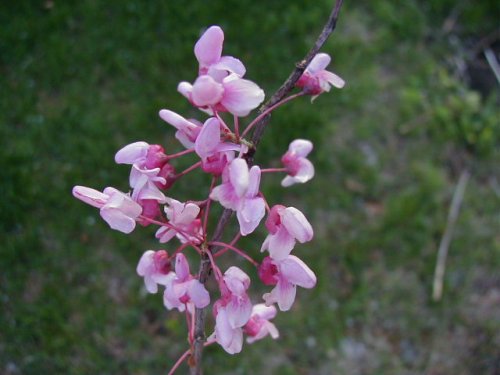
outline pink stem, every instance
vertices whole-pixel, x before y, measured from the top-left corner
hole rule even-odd
[[[243,251],[229,244],[228,244],[221,242],[216,241],[212,242],[209,242],[209,245],[213,245],[217,246],[226,247],[234,251],[246,259],[250,262],[255,266],[258,266],[259,264],[258,262],[253,259]]]
[[[241,237],[241,233],[239,231],[234,237],[229,244],[229,245],[234,246],[236,243]],[[228,251],[229,249],[228,247],[224,247],[224,248],[218,251],[214,254],[214,257],[218,257]]]
[[[194,237],[199,240],[203,242],[203,238],[198,237],[184,231],[176,227],[168,222],[162,222],[140,215],[139,217],[140,219],[148,221],[150,223],[155,224],[161,226],[165,226],[172,229],[176,231],[182,235],[187,239],[190,237]]]
[[[261,119],[280,106],[296,98],[304,95],[303,91],[298,93],[294,94],[287,97],[272,106],[268,108],[253,120],[242,133],[241,137],[245,137],[245,136]]]
[[[212,110],[215,116],[227,131],[231,132],[230,128],[228,126],[219,114],[213,107]]]
[[[177,153],[171,154],[167,154],[167,159],[170,160],[187,154],[191,153],[195,151],[194,149],[188,149]]]
[[[278,172],[287,172],[289,171],[285,168],[267,168],[265,169],[261,169],[261,173],[265,173]]]
[[[202,162],[200,161],[199,161],[186,169],[175,176],[176,179],[183,176],[201,166]]]
[[[173,375],[176,370],[189,355],[191,353],[191,349],[187,349],[177,361],[171,369],[168,374],[169,375]]]

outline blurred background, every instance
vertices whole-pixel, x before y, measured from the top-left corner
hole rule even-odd
[[[312,105],[307,97],[275,112],[258,151],[256,162],[264,166],[278,166],[280,157],[294,138],[308,138],[316,145],[311,157],[318,174],[310,183],[283,190],[277,177],[266,176],[261,187],[270,201],[301,208],[315,226],[315,240],[294,250],[318,274],[318,286],[312,290],[300,289],[293,309],[274,319],[282,335],[278,341],[267,339],[246,347],[238,356],[228,356],[218,345],[206,348],[204,361],[208,374],[500,374],[500,262],[499,77],[493,74],[500,59],[499,1],[434,0],[380,1],[363,2],[345,1],[337,28],[323,49],[334,57],[329,68],[346,80],[346,88],[322,95]],[[0,6],[0,161],[0,374],[164,374],[187,347],[184,315],[164,310],[160,294],[148,295],[134,269],[144,250],[159,248],[151,228],[139,228],[129,236],[111,230],[94,209],[72,198],[71,187],[78,184],[101,189],[109,185],[127,191],[129,167],[114,165],[114,153],[124,145],[139,140],[162,144],[170,152],[180,151],[172,128],[158,118],[158,109],[167,108],[189,117],[205,118],[175,91],[179,80],[193,81],[198,70],[192,47],[207,25],[220,24],[226,35],[224,53],[242,58],[249,77],[271,95],[305,54],[324,25],[334,1],[321,0],[255,1],[63,1],[4,1]],[[461,173],[471,172],[449,249],[442,300],[432,301],[432,283],[438,247],[446,227],[449,208]],[[202,199],[206,195],[207,177],[193,174],[172,188],[171,195],[180,199]],[[261,231],[240,244],[256,257],[265,233]],[[238,264],[254,277],[256,272],[230,253],[226,263]],[[251,290],[253,301],[258,301],[265,289],[255,282]],[[189,157],[180,163],[179,170],[193,161]]]

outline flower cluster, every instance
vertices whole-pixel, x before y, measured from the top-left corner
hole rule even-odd
[[[224,35],[220,27],[212,26],[203,34],[194,47],[194,53],[199,65],[198,74],[193,83],[181,82],[177,89],[190,103],[209,116],[203,121],[188,119],[168,109],[163,109],[158,113],[162,119],[176,129],[175,137],[185,149],[168,154],[162,146],[139,141],[125,146],[115,154],[115,163],[131,165],[129,180],[130,192],[124,193],[109,186],[102,192],[83,186],[75,186],[72,193],[75,197],[99,209],[102,217],[113,229],[126,233],[132,232],[138,223],[144,226],[157,226],[156,237],[159,243],[172,245],[172,250],[146,250],[137,264],[137,274],[143,278],[148,293],[157,293],[160,285],[163,289],[163,302],[166,310],[176,309],[187,314],[189,342],[194,343],[194,316],[196,309],[206,308],[212,302],[215,325],[208,343],[217,342],[231,355],[241,351],[245,334],[248,344],[268,336],[276,339],[279,335],[277,328],[270,322],[277,314],[275,303],[280,311],[287,311],[292,307],[296,294],[296,287],[311,288],[316,284],[316,275],[305,263],[292,253],[297,243],[305,243],[313,240],[313,228],[303,213],[297,208],[277,204],[270,207],[261,189],[261,178],[268,173],[284,173],[283,187],[308,182],[314,175],[314,166],[307,158],[313,147],[311,141],[298,139],[291,142],[288,151],[282,156],[282,168],[264,168],[249,164],[247,154],[254,145],[244,137],[256,125],[258,118],[248,123],[243,133],[240,133],[240,117],[246,116],[264,101],[264,92],[257,84],[244,78],[246,70],[242,62],[235,57],[222,55]],[[325,70],[331,58],[325,54],[317,54],[297,83],[300,91],[283,100],[281,104],[304,95],[316,96],[330,89],[331,85],[341,88],[345,83],[338,76]],[[263,295],[263,303],[252,304],[249,292],[251,278],[239,267],[231,266],[223,273],[217,264],[217,259],[229,251],[239,254],[257,268],[260,281],[274,288]],[[229,242],[216,242],[207,230],[211,205],[216,201],[224,208],[235,212],[240,232]],[[204,200],[180,201],[171,197],[172,189],[180,178],[195,170],[211,175],[212,182]],[[209,257],[218,290],[210,293],[198,275],[192,274],[186,253],[189,248],[200,255]],[[265,217],[267,235],[260,250],[268,254],[258,262],[250,254],[256,253],[255,249],[242,250],[236,246],[239,239],[254,232]],[[172,162],[181,157],[195,158],[194,164],[178,173]],[[232,124],[225,120],[225,113],[231,114]],[[264,115],[279,106],[275,105]]]

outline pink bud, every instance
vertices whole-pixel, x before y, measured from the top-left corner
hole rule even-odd
[[[258,275],[262,282],[266,285],[276,285],[278,280],[277,276],[278,270],[272,259],[268,256],[263,259],[263,260],[258,269]]]
[[[269,214],[266,220],[265,225],[268,230],[271,234],[275,234],[278,230],[280,225],[281,225],[281,219],[280,212],[286,208],[285,206],[281,205],[276,205],[271,208],[271,209]]]
[[[154,145],[150,145],[147,151],[145,163],[145,167],[148,169],[160,168],[166,163],[168,159],[166,155],[162,146],[156,144]]]
[[[156,186],[161,189],[169,189],[175,182],[177,178],[176,175],[175,169],[171,164],[167,163],[165,163],[161,168],[160,172],[158,173],[158,177],[161,177],[165,179],[165,183],[164,184],[159,181],[155,182]]]

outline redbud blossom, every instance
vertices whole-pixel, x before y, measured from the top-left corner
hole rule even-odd
[[[154,250],[147,250],[141,257],[137,266],[137,271],[138,275],[144,277],[144,281],[146,288],[149,293],[157,293],[158,289],[158,284],[166,286],[171,282],[175,275],[171,270],[170,261],[168,257],[168,253],[164,250],[152,251]]]
[[[191,242],[195,244],[201,243],[202,232],[200,219],[198,217],[200,211],[200,207],[193,203],[183,203],[171,198],[166,199],[167,204],[165,207],[165,212],[169,221],[169,225],[160,227],[156,233],[156,237],[162,243],[168,242],[176,235],[181,242]]]
[[[331,58],[327,53],[318,53],[312,60],[305,70],[304,72],[295,85],[304,89],[302,90],[307,94],[313,95],[313,99],[323,92],[328,92],[332,86],[339,88],[343,88],[345,84],[344,80],[335,74],[324,69],[329,65]]]
[[[94,189],[82,186],[75,186],[72,191],[73,195],[84,202],[100,209],[100,216],[108,223],[111,228],[125,233],[129,233],[133,231],[136,225],[136,219],[141,214],[142,210],[141,206],[130,198],[130,196],[110,187],[105,188],[102,193]]]
[[[195,45],[194,50],[195,55],[199,63],[199,74],[202,75],[207,74],[217,78],[219,77],[223,78],[230,73],[235,73],[241,77],[245,74],[245,68],[241,61],[231,56],[221,56],[223,47],[224,35],[222,29],[218,26],[210,26],[200,38]]]
[[[283,156],[281,160],[287,170],[288,174],[282,181],[281,184],[284,187],[288,187],[296,183],[305,183],[314,177],[314,166],[306,157],[313,150],[313,145],[309,140],[297,139],[290,143],[288,151]]]
[[[175,275],[167,285],[164,294],[164,304],[166,308],[170,310],[176,308],[182,313],[185,309],[186,305],[191,304],[198,308],[205,308],[210,302],[210,297],[208,292],[202,283],[191,275],[190,272],[189,265],[185,256],[181,253],[176,255],[175,270],[174,276]]]
[[[259,190],[261,172],[259,166],[253,166],[249,171],[247,163],[244,159],[238,158],[230,162],[227,166],[222,175],[223,183],[213,189],[210,198],[218,202],[224,207],[236,211],[239,224],[240,224],[240,233],[244,236],[253,232],[258,225],[265,214],[265,204],[264,199],[258,196]]]
[[[197,78],[193,85],[187,82],[181,82],[178,86],[178,91],[184,96],[195,106],[210,113],[212,108],[221,112],[229,112],[236,116],[242,117],[247,115],[261,104],[265,96],[263,90],[253,82],[242,78],[235,74],[231,74],[218,83],[212,76],[204,75]]]
[[[262,244],[261,251],[268,250],[272,258],[277,260],[286,258],[295,246],[296,240],[302,243],[310,241],[313,237],[313,228],[301,211],[293,207],[287,207],[280,205],[274,205],[271,210],[266,221],[266,227],[270,233]]]
[[[267,306],[264,304],[258,304],[253,306],[251,317],[247,323],[244,328],[244,333],[248,334],[247,341],[250,344],[265,337],[269,334],[273,339],[277,339],[279,337],[279,333],[275,325],[269,321],[275,317],[277,313],[276,307],[272,306]]]
[[[281,311],[286,311],[290,309],[295,299],[296,293],[296,286],[300,286],[306,288],[313,288],[316,283],[316,277],[313,271],[301,260],[295,256],[291,255],[286,258],[281,260],[269,260],[265,262],[266,268],[259,272],[259,276],[267,280],[272,280],[276,281],[276,287],[269,293],[264,294],[263,297],[267,306],[277,303]],[[276,267],[269,267],[273,265]]]
[[[176,113],[172,111],[165,109],[159,110],[159,116],[166,122],[173,126],[177,129],[175,136],[186,149],[193,149],[197,137],[201,130],[202,125],[199,121],[192,119],[188,120]]]

